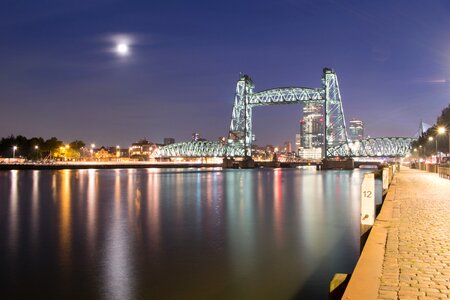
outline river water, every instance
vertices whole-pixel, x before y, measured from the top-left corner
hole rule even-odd
[[[359,257],[359,192],[364,171],[321,171],[306,169],[265,169],[243,170],[199,169],[146,169],[27,171],[0,171],[0,299],[58,299],[327,299],[328,284],[334,273],[351,273]]]

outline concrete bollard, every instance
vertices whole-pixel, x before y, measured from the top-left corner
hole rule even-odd
[[[376,210],[375,195],[375,182],[374,173],[364,174],[364,178],[361,187],[361,203],[360,226],[360,251],[362,251],[369,235],[371,229],[375,221]]]
[[[369,174],[364,174],[364,178],[361,187],[361,225],[373,225],[375,220],[375,184],[374,173],[367,173]]]
[[[389,173],[389,168],[384,167],[382,171],[382,186],[383,194],[384,196],[385,192],[386,194],[389,187],[390,182]]]

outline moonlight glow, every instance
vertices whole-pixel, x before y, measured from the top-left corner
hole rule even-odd
[[[128,45],[124,43],[121,43],[116,46],[116,52],[120,55],[127,55],[129,52],[129,47]]]

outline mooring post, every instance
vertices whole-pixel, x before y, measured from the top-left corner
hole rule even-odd
[[[364,178],[361,187],[361,213],[360,217],[361,239],[361,245],[360,249],[362,250],[366,241],[371,228],[374,225],[376,212],[375,195],[375,182],[374,173],[367,173],[369,174],[364,174]]]
[[[390,168],[386,167],[382,169],[382,189],[383,191],[382,193],[383,195],[388,192],[387,191],[389,187],[390,182],[389,173],[389,169]]]

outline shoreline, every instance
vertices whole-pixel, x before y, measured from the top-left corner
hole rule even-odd
[[[63,163],[43,164],[25,163],[23,164],[0,164],[0,171],[17,170],[52,170],[75,169],[125,169],[156,168],[213,168],[222,167],[222,164],[189,163],[120,163]]]

